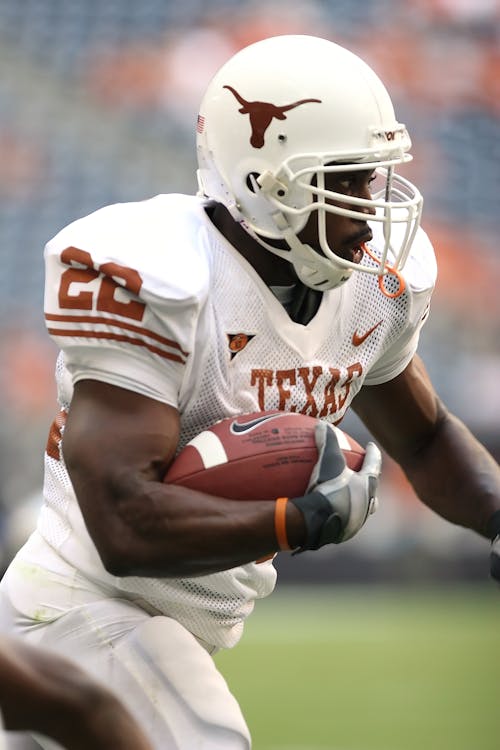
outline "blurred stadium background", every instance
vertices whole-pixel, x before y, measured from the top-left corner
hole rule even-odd
[[[424,224],[436,245],[440,274],[431,317],[424,332],[421,350],[442,397],[496,455],[500,455],[500,314],[498,237],[500,184],[500,3],[496,0],[364,0],[257,1],[133,0],[0,0],[0,396],[0,502],[1,566],[6,564],[25,532],[39,499],[43,446],[56,404],[51,375],[56,352],[43,330],[43,243],[68,222],[107,203],[147,198],[159,192],[195,190],[194,122],[203,88],[220,64],[241,46],[268,35],[294,32],[324,35],[357,51],[377,70],[392,92],[399,118],[410,127],[416,160],[405,169],[425,194]],[[487,579],[484,542],[439,520],[417,502],[398,470],[387,460],[385,464],[382,508],[362,537],[341,550],[281,563],[283,579],[373,580],[403,578]],[[362,441],[367,437],[353,417],[343,425]]]
[[[237,49],[266,35],[311,32],[344,44],[363,56],[378,71],[392,93],[399,119],[409,125],[416,159],[405,172],[425,193],[424,225],[435,243],[440,271],[431,317],[422,336],[421,351],[441,396],[498,458],[500,454],[500,257],[497,246],[500,223],[500,0],[363,0],[260,0],[106,0],[0,0],[0,519],[0,572],[31,528],[40,497],[43,449],[56,404],[52,375],[56,352],[43,329],[43,245],[66,223],[105,204],[146,198],[160,192],[195,190],[194,126],[199,99],[212,73]],[[381,508],[360,536],[345,546],[295,558],[278,557],[282,585],[274,597],[259,606],[238,649],[218,658],[243,706],[255,736],[255,750],[496,750],[500,731],[496,677],[500,667],[497,594],[488,578],[488,543],[437,518],[417,501],[398,469],[386,459],[381,492]],[[363,443],[368,435],[352,416],[342,425]]]
[[[141,0],[0,0],[0,571],[7,563],[30,529],[40,496],[42,453],[56,404],[52,376],[56,353],[43,328],[43,243],[70,221],[110,202],[142,199],[163,192],[195,191],[194,127],[199,99],[211,75],[235,50],[264,36],[283,33],[313,33],[333,39],[358,52],[378,71],[392,93],[399,119],[409,125],[416,159],[405,171],[425,195],[424,224],[436,247],[440,273],[431,316],[422,338],[421,351],[441,396],[498,458],[500,454],[500,257],[497,246],[500,223],[500,4],[498,0],[363,0],[264,0]],[[494,750],[499,734],[498,705],[494,705],[492,667],[498,672],[498,611],[488,579],[487,542],[449,525],[419,504],[398,469],[386,459],[381,493],[382,507],[361,535],[344,547],[277,561],[284,592],[255,615],[242,646],[221,662],[243,702],[256,736],[256,750],[403,748]],[[352,416],[342,425],[363,443],[367,435]],[[374,733],[355,733],[358,705]],[[251,669],[264,652],[269,676]],[[339,723],[327,714],[335,705],[344,719]],[[353,663],[358,665],[355,682],[346,690]],[[299,652],[303,660],[291,673],[289,663]],[[313,717],[330,717],[321,731]],[[438,585],[439,595],[425,593],[425,587]],[[330,588],[310,589],[312,583],[330,584]],[[325,661],[324,676],[313,667]],[[398,676],[391,668],[402,658]],[[359,685],[366,689],[359,705]],[[448,695],[445,705],[434,697]]]

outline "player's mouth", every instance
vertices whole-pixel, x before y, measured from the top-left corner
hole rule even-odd
[[[357,264],[361,263],[364,253],[364,243],[371,241],[373,236],[371,230],[365,230],[361,233],[359,233],[344,243],[341,249],[338,253],[341,257],[349,261]]]
[[[360,244],[350,249],[350,258],[348,255],[347,259],[354,263],[360,264],[358,263],[360,263],[363,256],[364,252]]]

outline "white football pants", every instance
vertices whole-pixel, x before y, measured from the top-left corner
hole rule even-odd
[[[52,622],[42,623],[27,619],[14,608],[4,585],[0,597],[0,628],[21,636],[34,645],[54,650],[75,661],[116,692],[149,736],[156,750],[249,750],[251,744],[248,729],[236,701],[207,651],[192,634],[177,622],[165,616],[151,616],[131,602],[113,599],[98,600],[77,606]],[[11,746],[17,750],[31,750],[37,746],[27,737],[24,745],[17,735]],[[44,750],[55,750],[58,745],[37,737]]]

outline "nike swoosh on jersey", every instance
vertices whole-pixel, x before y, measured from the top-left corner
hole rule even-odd
[[[282,413],[278,413],[274,414],[270,414],[255,418],[247,422],[236,422],[236,421],[231,424],[230,431],[236,434],[240,434],[248,432],[255,428],[264,422],[278,418],[284,415]]]
[[[352,337],[352,344],[356,347],[360,346],[381,324],[384,320],[380,320],[380,321],[370,328],[369,330],[362,334],[358,334],[357,329],[354,333]]]

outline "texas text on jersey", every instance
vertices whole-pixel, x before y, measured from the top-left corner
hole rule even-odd
[[[372,274],[355,274],[345,285],[324,293],[318,312],[306,326],[292,321],[278,299],[245,259],[230,245],[207,218],[205,202],[199,198],[164,194],[148,201],[106,207],[64,229],[47,245],[46,321],[51,334],[62,351],[56,368],[61,412],[55,420],[47,447],[45,505],[37,526],[55,566],[73,565],[90,578],[122,595],[139,597],[152,612],[168,612],[198,637],[220,648],[235,645],[255,599],[270,594],[276,579],[272,563],[253,564],[194,579],[116,578],[105,571],[87,532],[58,447],[66,413],[70,406],[73,382],[92,377],[174,405],[181,413],[180,447],[220,417],[271,408],[306,413],[338,424],[361,385],[383,383],[401,372],[413,356],[435,279],[434,252],[421,229],[402,277],[385,277],[385,294]],[[380,240],[375,223],[369,250],[376,258]],[[15,603],[24,612],[28,601]],[[45,616],[55,616],[49,606]],[[29,545],[22,555],[29,559]]]

